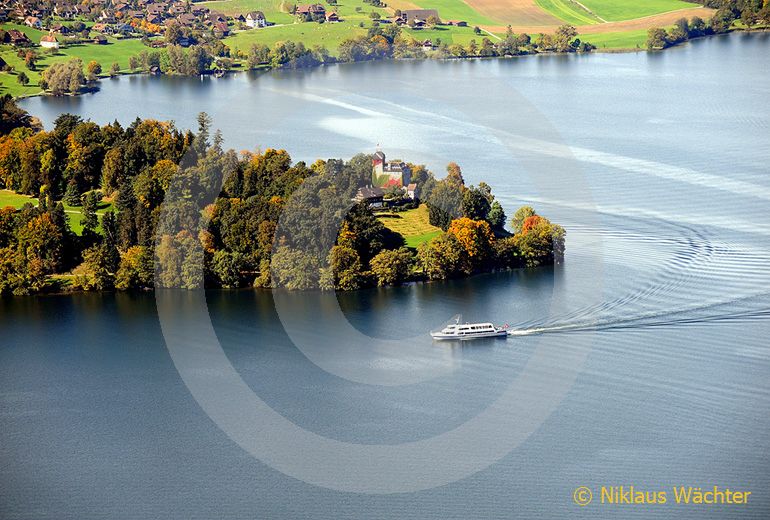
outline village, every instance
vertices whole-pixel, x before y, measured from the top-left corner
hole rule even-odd
[[[268,27],[277,24],[268,19],[262,10],[227,14],[215,11],[206,6],[184,1],[136,0],[129,2],[114,2],[107,0],[88,0],[78,3],[59,3],[29,0],[3,0],[0,4],[0,23],[15,23],[48,33],[35,42],[23,31],[12,28],[4,32],[1,43],[22,47],[38,44],[43,48],[56,49],[64,42],[106,44],[108,35],[123,38],[147,38],[164,35],[168,37],[150,41],[150,47],[163,47],[172,43],[186,48],[197,43],[197,37],[223,39],[235,32]],[[397,10],[389,17],[376,17],[376,24],[392,24],[417,30],[441,25],[467,28],[467,23],[459,19],[442,22],[436,9]],[[329,8],[319,3],[294,5],[290,8],[295,22],[337,23],[343,21],[337,9],[335,0],[331,0]],[[172,26],[174,37],[168,38],[169,30]],[[432,48],[433,42],[427,39],[426,46]]]

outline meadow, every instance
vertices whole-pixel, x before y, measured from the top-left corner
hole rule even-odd
[[[19,208],[28,203],[37,206],[38,202],[37,198],[25,195],[18,194],[8,190],[0,190],[0,208],[8,207]],[[81,236],[83,229],[82,221],[83,219],[82,208],[64,204],[64,208],[65,212],[69,218],[70,229],[75,233]],[[112,204],[105,201],[101,201],[96,212],[100,216],[114,208]]]
[[[418,208],[401,212],[387,212],[377,213],[378,219],[389,229],[403,236],[407,246],[415,248],[424,242],[426,242],[439,235],[443,230],[429,223],[427,205],[421,204]]]
[[[571,0],[537,0],[537,5],[565,22],[575,25],[588,25],[602,22],[598,17],[580,6]]]
[[[86,66],[92,59],[100,63],[105,75],[113,63],[117,62],[123,71],[127,71],[129,58],[147,49],[139,39],[120,39],[108,37],[108,44],[100,45],[89,43],[63,46],[55,53],[39,48],[35,49],[40,57],[37,62],[35,71],[27,69],[23,59],[17,56],[17,49],[8,45],[0,45],[0,56],[15,70],[10,73],[6,72],[0,73],[0,94],[10,94],[16,97],[34,95],[41,93],[39,85],[40,75],[44,69],[54,63],[66,61],[74,57],[80,58]],[[16,29],[21,30],[34,42],[38,42],[46,32],[15,24],[1,24],[3,30]],[[29,78],[29,84],[25,86],[18,83],[17,76],[22,70]]]
[[[645,17],[666,12],[695,7],[692,3],[687,2],[680,0],[647,0],[643,1],[623,0],[581,0],[581,3],[597,16],[609,22],[626,20]]]

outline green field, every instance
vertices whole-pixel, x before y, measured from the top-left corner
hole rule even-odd
[[[646,48],[647,36],[647,30],[634,30],[636,31],[614,32],[609,33],[581,34],[578,37],[583,41],[589,42],[594,45],[600,50],[607,49],[642,49]]]
[[[386,212],[377,214],[378,219],[389,229],[403,236],[408,247],[416,247],[420,244],[428,241],[442,233],[440,228],[433,226],[429,223],[427,205],[421,204],[417,209],[409,210],[402,212]]]
[[[602,21],[597,17],[571,0],[535,0],[538,6],[562,20],[573,25],[585,25],[599,23]]]
[[[607,21],[619,21],[633,19],[681,9],[697,7],[697,5],[680,0],[646,0],[642,1],[632,0],[580,0],[580,2],[596,15]]]
[[[228,15],[247,14],[252,11],[262,11],[269,22],[279,24],[292,23],[295,17],[289,13],[280,12],[280,0],[216,0],[214,1],[201,2],[200,5],[207,7],[215,12],[220,12]]]
[[[224,43],[234,50],[248,51],[252,44],[261,43],[270,46],[279,41],[302,41],[306,47],[312,48],[317,45],[324,46],[334,54],[337,50],[341,41],[347,38],[359,35],[366,34],[366,29],[346,23],[322,24],[310,22],[280,26],[237,32],[225,39]]]
[[[452,20],[462,20],[467,22],[470,26],[481,25],[499,25],[504,23],[504,20],[497,20],[483,15],[464,2],[456,0],[408,0],[404,1],[398,0],[387,1],[388,6],[394,9],[414,9],[416,5],[424,9],[437,9],[441,21]]]
[[[403,27],[402,32],[409,35],[419,41],[429,39],[435,43],[440,40],[443,43],[451,44],[456,43],[467,46],[471,40],[475,40],[479,45],[484,38],[488,38],[493,41],[498,41],[487,33],[475,34],[472,27],[440,26],[428,29],[419,29],[417,30]]]
[[[0,190],[0,209],[9,206],[16,208],[20,208],[27,203],[31,203],[36,207],[38,203],[36,198],[24,195],[17,194],[8,190]],[[82,234],[83,227],[82,224],[83,217],[82,212],[82,208],[70,206],[64,203],[65,212],[69,218],[69,224],[72,231],[79,235]],[[113,208],[112,204],[107,202],[100,202],[97,212],[98,215],[102,215]]]
[[[114,62],[118,62],[122,70],[127,70],[130,56],[138,54],[143,50],[147,49],[139,39],[119,39],[108,37],[108,44],[104,45],[90,44],[82,44],[63,46],[57,53],[52,55],[46,50],[39,48],[34,48],[40,57],[35,71],[31,71],[26,68],[24,61],[16,55],[17,50],[9,45],[0,45],[0,56],[10,65],[14,68],[14,72],[0,72],[0,94],[8,93],[16,97],[23,96],[35,95],[41,92],[38,84],[42,70],[53,63],[66,61],[74,57],[80,58],[86,66],[92,59],[100,63],[105,74]],[[38,42],[46,32],[15,24],[0,24],[1,28],[5,30],[14,29],[22,30],[34,42]],[[17,81],[17,75],[19,71],[24,71],[31,81],[27,86],[20,85]]]

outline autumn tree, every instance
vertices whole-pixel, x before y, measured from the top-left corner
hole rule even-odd
[[[406,248],[400,248],[396,250],[384,250],[378,253],[370,262],[370,268],[379,286],[399,284],[407,280],[409,276],[414,257],[410,251]]]
[[[512,218],[511,223],[511,227],[514,233],[518,233],[521,232],[524,221],[529,217],[536,215],[535,209],[530,206],[522,206],[515,212]]]

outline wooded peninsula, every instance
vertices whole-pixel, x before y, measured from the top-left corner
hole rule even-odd
[[[211,119],[200,113],[197,132],[178,130],[173,123],[138,119],[125,129],[117,122],[101,126],[68,114],[59,117],[51,131],[45,131],[8,96],[2,98],[0,129],[0,205],[0,257],[0,294],[24,294],[68,290],[128,290],[157,288],[246,287],[345,290],[465,276],[494,270],[547,265],[563,260],[565,230],[526,206],[516,211],[506,231],[507,217],[489,185],[467,186],[457,163],[449,163],[446,178],[438,179],[422,165],[398,162],[409,175],[408,184],[388,181],[382,189],[374,186],[378,154],[358,154],[349,160],[333,159],[295,163],[284,149],[237,153],[223,148],[221,134],[211,131]],[[428,232],[421,235],[393,230],[398,219],[402,226],[424,225]]]

